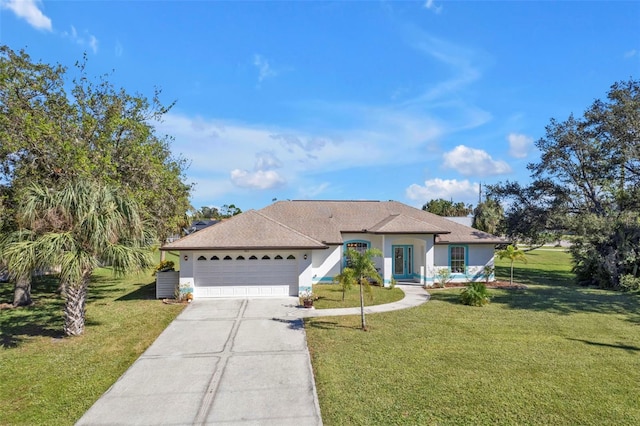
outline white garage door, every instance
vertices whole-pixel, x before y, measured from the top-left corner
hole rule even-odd
[[[196,257],[194,274],[195,276],[194,297],[261,297],[298,295],[298,263],[297,256],[293,254],[243,254],[239,255],[229,254],[203,254]]]

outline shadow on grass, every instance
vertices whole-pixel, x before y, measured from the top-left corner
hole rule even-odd
[[[617,349],[622,349],[631,352],[640,352],[640,347],[623,344],[624,343],[613,344],[598,342],[580,339],[569,338],[566,340],[570,340],[584,343],[588,345],[606,347]]]
[[[144,300],[154,300],[156,295],[156,287],[155,281],[147,284],[140,284],[140,287],[131,292],[120,297],[114,300],[119,301]]]
[[[575,313],[596,313],[625,315],[628,321],[640,324],[640,298],[634,294],[617,292],[573,286],[531,286],[525,290],[496,290],[490,289],[491,304],[500,304],[512,309],[521,309],[550,312],[562,315],[567,315]],[[446,291],[444,292],[434,292],[431,298],[459,305],[460,291]]]
[[[93,302],[105,299],[112,298],[114,294],[119,292],[122,290],[116,285],[117,279],[110,275],[96,275],[94,274],[91,279],[87,295],[87,302]]]
[[[58,281],[56,277],[50,276],[36,277],[32,283],[32,298],[33,302],[31,306],[0,310],[0,347],[7,348],[14,348],[18,346],[26,339],[30,337],[53,337],[58,338],[63,337],[63,320],[62,311],[64,303],[61,297],[57,292]],[[9,283],[3,283],[0,287],[0,300],[11,300],[13,296],[13,285]]]
[[[549,270],[545,269],[526,267],[528,268],[520,268],[516,266],[514,269],[513,278],[514,282],[524,284],[566,285],[572,285],[574,282],[574,277],[573,273],[566,271]],[[496,277],[501,280],[509,281],[510,277],[510,267],[506,266],[496,266],[495,271]]]
[[[308,327],[315,328],[323,330],[348,329],[355,330],[361,330],[361,325],[355,326],[351,326],[341,325],[337,322],[324,320],[319,320],[310,318],[305,320],[305,326]]]

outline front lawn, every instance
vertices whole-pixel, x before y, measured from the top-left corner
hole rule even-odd
[[[155,284],[150,272],[115,280],[108,270],[98,270],[90,284],[85,335],[68,339],[62,336],[62,300],[56,292],[57,281],[50,279],[40,280],[33,289],[34,304],[26,308],[0,310],[0,424],[73,425],[84,413],[126,370],[182,310],[183,305],[166,305],[155,299]],[[0,301],[7,302],[12,301],[12,286],[3,282],[0,286]]]
[[[355,287],[349,290],[345,294],[345,301],[342,300],[342,289],[340,285],[334,284],[314,284],[313,291],[318,298],[314,303],[314,307],[318,309],[340,308],[351,307],[360,307],[359,287]],[[393,289],[372,285],[370,295],[365,290],[365,295],[364,300],[365,306],[377,305],[395,302],[404,298],[404,293],[398,288]]]
[[[529,254],[529,264],[516,264],[516,279],[529,285],[527,290],[491,290],[493,297],[490,304],[481,308],[461,305],[458,300],[460,289],[434,290],[431,301],[419,307],[406,310],[368,315],[369,332],[359,330],[359,316],[306,319],[307,340],[312,359],[324,425],[356,424],[552,424],[557,425],[596,424],[623,425],[640,424],[640,407],[637,390],[640,380],[640,303],[637,295],[576,287],[571,284],[569,256],[562,252],[535,251]],[[497,269],[499,278],[508,277],[508,263],[500,262]]]

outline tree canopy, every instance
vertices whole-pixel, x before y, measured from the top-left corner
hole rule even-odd
[[[466,216],[472,213],[473,209],[471,205],[460,202],[455,203],[451,200],[447,200],[440,198],[438,199],[433,199],[423,205],[422,210],[441,216],[450,217],[461,217]]]
[[[22,193],[35,184],[53,191],[62,189],[80,181],[94,182],[102,187],[117,187],[122,196],[135,200],[141,219],[163,242],[167,236],[186,225],[191,185],[185,182],[186,160],[171,153],[169,136],[158,136],[154,127],[174,104],[163,106],[159,98],[161,92],[156,89],[151,99],[116,88],[110,83],[107,76],[92,78],[88,75],[86,57],[77,63],[73,74],[66,67],[33,61],[24,50],[15,52],[6,46],[0,46],[0,232],[5,235],[20,230],[21,205],[18,200]],[[25,297],[14,300],[14,304],[27,304],[29,287],[25,284]],[[0,252],[0,259],[6,257]]]
[[[573,235],[576,241],[571,250],[578,279],[583,284],[619,288],[622,279],[626,283],[639,280],[638,269],[640,262],[640,81],[632,80],[613,83],[605,100],[596,100],[581,117],[569,116],[564,122],[552,118],[544,136],[535,143],[541,154],[540,161],[528,165],[532,179],[531,185],[524,186],[509,182],[492,186],[490,192],[492,196],[507,202],[506,234],[537,239],[552,231],[565,232]]]
[[[504,217],[504,212],[501,204],[497,201],[489,198],[477,205],[473,212],[474,213],[472,227],[479,230],[492,234],[497,234],[500,232]]]
[[[103,76],[94,81],[87,75],[86,58],[78,62],[76,77],[71,77],[64,66],[34,62],[25,51],[15,52],[6,46],[0,46],[0,167],[0,181],[9,195],[36,182],[52,187],[57,187],[76,179],[88,179],[119,187],[140,202],[142,216],[151,222],[162,238],[184,224],[189,206],[190,184],[185,183],[186,160],[171,153],[168,137],[156,135],[154,126],[173,105],[163,106],[159,99],[160,91],[156,90],[151,100],[139,94],[131,94],[123,89],[117,89]]]

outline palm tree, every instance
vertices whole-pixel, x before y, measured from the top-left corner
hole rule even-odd
[[[343,269],[342,273],[336,276],[334,280],[343,286],[343,299],[344,297],[344,291],[354,285],[359,285],[360,295],[361,321],[363,330],[367,330],[366,321],[364,311],[364,292],[365,288],[370,292],[370,278],[379,284],[383,281],[377,270],[373,261],[373,257],[377,257],[382,256],[382,252],[377,249],[368,249],[364,252],[360,252],[349,248],[346,253],[348,261],[348,266]]]
[[[522,261],[523,263],[527,263],[527,259],[524,251],[518,249],[512,245],[508,245],[505,249],[498,251],[497,255],[499,259],[505,259],[505,258],[510,260],[510,285],[513,285],[513,270],[515,260]]]
[[[81,179],[62,186],[58,191],[35,185],[28,187],[22,196],[18,211],[19,221],[25,230],[13,236],[14,240],[6,245],[3,251],[15,276],[24,276],[34,268],[55,266],[60,268],[60,285],[65,302],[64,315],[64,333],[70,336],[80,335],[84,332],[85,318],[85,306],[89,281],[94,270],[102,265],[111,267],[115,274],[120,275],[127,272],[143,270],[152,264],[150,245],[153,240],[148,233],[138,212],[138,205],[116,188]]]

